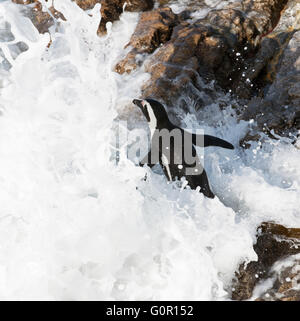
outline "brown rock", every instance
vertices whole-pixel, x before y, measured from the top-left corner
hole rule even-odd
[[[291,259],[287,261],[286,259],[279,268],[281,268],[279,272],[274,270],[272,277],[275,276],[275,280],[270,288],[260,295],[261,296],[255,300],[260,301],[273,301],[277,300],[284,301],[300,301],[300,259],[296,257],[291,257]]]
[[[127,11],[142,11],[151,10],[154,5],[154,0],[71,0],[76,2],[78,6],[85,10],[92,9],[97,3],[101,3],[101,12],[102,18],[98,30],[98,35],[102,35],[106,33],[106,22],[113,22],[118,20],[123,10],[124,5],[126,4],[125,9]],[[40,32],[43,33],[47,32],[49,27],[53,24],[53,19],[47,12],[42,12],[40,2],[37,0],[11,0],[18,4],[22,4],[26,5],[36,3],[36,7],[34,11],[31,15],[32,21]],[[51,7],[50,10],[52,14],[54,14],[55,18],[60,18],[64,20],[63,15],[54,9],[54,7]]]
[[[159,5],[161,6],[165,6],[171,1],[169,0],[158,0]]]
[[[88,10],[93,8],[97,3],[101,3],[101,0],[75,0],[76,4],[81,8],[84,10]]]
[[[49,10],[53,16],[53,17],[47,12],[42,11],[42,4],[37,1],[35,6],[31,13],[31,18],[32,22],[40,33],[44,33],[48,32],[49,28],[54,24],[54,19],[60,19],[65,21],[66,20],[62,13],[58,12],[52,5],[49,9]]]
[[[112,22],[118,20],[120,16],[123,11],[123,6],[125,2],[125,0],[115,0],[111,1],[107,0],[108,1],[104,0],[101,4],[101,16],[102,16],[100,24],[98,30],[98,35],[102,35],[106,33],[106,26],[107,22]]]
[[[178,83],[176,87],[188,90],[187,95],[192,95],[193,87],[197,87],[197,76],[200,75],[208,81],[215,79],[224,87],[231,85],[230,78],[234,78],[237,63],[234,48],[236,50],[245,42],[249,41],[249,47],[255,48],[255,40],[258,32],[255,26],[249,21],[241,22],[241,13],[230,10],[228,11],[216,11],[208,15],[207,20],[203,21],[199,21],[193,24],[182,23],[175,28],[172,37],[170,41],[174,48],[172,55],[165,55],[164,48],[159,49],[158,53],[152,59],[147,69],[152,75],[150,82],[146,85],[144,90],[149,96],[153,96],[152,91],[157,95],[160,92],[171,92],[161,87],[161,81],[157,82],[159,78],[168,78],[167,84],[173,79],[177,79]],[[224,21],[226,15],[233,17],[239,18],[238,26],[232,28],[232,33],[228,33],[227,27]],[[157,73],[157,66],[167,65],[167,71],[160,67],[161,73]],[[166,100],[171,103],[172,102],[163,94],[155,98]],[[172,93],[173,98],[177,98],[181,93],[181,89],[180,92]],[[189,85],[188,78],[191,80]]]
[[[152,97],[170,104],[174,103],[183,92],[190,97],[195,96],[195,89],[202,89],[199,80],[199,75],[207,81],[216,80],[218,84],[225,89],[242,87],[238,84],[246,61],[255,55],[262,35],[274,27],[286,1],[266,0],[260,0],[256,3],[246,0],[241,4],[231,4],[225,9],[211,11],[205,18],[192,23],[184,21],[177,16],[174,24],[173,19],[168,20],[167,27],[171,26],[166,34],[165,43],[149,61],[146,65],[146,70],[151,74],[151,78],[143,89],[143,95]],[[157,19],[149,19],[146,25],[142,16],[139,24],[130,43],[134,48],[126,58],[116,65],[116,70],[120,73],[129,72],[139,65],[133,55],[140,53],[152,53],[159,43],[164,43],[160,38],[158,42],[156,34],[150,27],[152,22],[155,27]],[[139,51],[135,48],[144,48]]]
[[[245,0],[240,3],[233,4],[233,6],[240,6],[241,10],[251,17],[262,35],[264,35],[272,31],[277,24],[280,18],[281,13],[288,1],[289,0],[254,0],[256,1],[249,0]]]
[[[204,1],[194,0],[186,0],[181,2],[181,4],[185,4],[184,5],[185,10],[192,11],[190,12],[195,12],[201,9],[206,8],[204,9],[209,9],[209,7]],[[161,7],[165,7],[168,5],[176,2],[176,0],[157,0],[158,5]]]
[[[177,22],[177,16],[168,8],[164,8],[162,9],[157,9],[150,12],[146,12],[142,13],[139,22],[135,31],[132,36],[130,41],[126,47],[130,46],[133,48],[126,57],[116,65],[115,70],[121,74],[125,72],[129,72],[134,69],[138,66],[138,59],[135,58],[139,54],[147,53],[151,53],[158,48],[160,44],[167,42],[170,38],[173,28]]]
[[[25,5],[30,4],[38,1],[36,0],[13,0],[11,1],[17,4],[23,4]]]
[[[258,228],[257,242],[254,246],[254,249],[258,256],[258,260],[249,263],[240,265],[238,272],[236,272],[236,278],[233,282],[234,291],[232,293],[232,300],[244,300],[248,299],[252,296],[255,285],[263,279],[270,277],[274,263],[286,257],[300,253],[300,229],[289,228],[270,222],[264,223]]]
[[[153,8],[154,4],[154,0],[127,0],[125,10],[131,12],[135,12],[151,10]]]
[[[162,9],[158,9],[154,11],[142,13],[141,17],[135,32],[134,32],[128,45],[126,46],[132,46],[137,52],[142,53],[151,53],[162,43],[164,43],[169,40],[172,33],[172,30],[177,21],[176,15],[168,8],[164,8]]]

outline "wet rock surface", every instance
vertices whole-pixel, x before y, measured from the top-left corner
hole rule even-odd
[[[13,0],[11,1],[17,4],[26,4],[24,5],[30,4],[38,1],[34,0]]]
[[[300,253],[300,229],[293,228],[289,228],[270,222],[262,224],[258,229],[257,240],[254,249],[258,257],[257,261],[253,261],[249,263],[245,263],[240,265],[238,272],[236,272],[236,278],[233,282],[232,300],[244,300],[249,299],[253,296],[253,291],[258,282],[273,276],[274,272],[272,269],[275,263],[290,256]],[[276,288],[284,287],[284,282],[280,281],[285,274],[285,279],[289,278],[291,279],[295,277],[292,267],[291,269],[282,270],[277,277],[276,285],[273,289],[274,293],[276,292]],[[298,297],[300,292],[298,291]]]
[[[185,91],[187,95],[192,95],[193,89],[201,87],[198,80],[199,75],[207,82],[215,80],[217,84],[226,90],[240,88],[239,84],[246,59],[252,58],[257,52],[262,36],[270,31],[275,25],[285,4],[285,1],[265,1],[253,2],[245,1],[241,4],[237,3],[230,4],[224,10],[211,10],[205,18],[194,21],[187,20],[188,14],[184,13],[177,17],[177,24],[174,28],[174,23],[169,23],[169,33],[173,33],[170,40],[157,50],[156,54],[146,64],[146,71],[151,74],[151,78],[144,88],[143,95],[159,99],[171,104]],[[116,70],[121,73],[130,71],[136,67],[134,50],[127,57],[118,64]],[[151,39],[151,31],[148,31],[149,27],[139,22],[135,34],[145,34],[149,32],[148,38]],[[170,92],[173,99],[170,99]]]
[[[138,55],[146,53],[150,54],[162,44],[167,42],[170,38],[174,27],[178,22],[178,17],[174,14],[170,8],[162,8],[154,11],[142,13],[139,22],[135,31],[131,38],[131,39],[127,46],[131,46],[133,49],[128,53],[126,57],[116,65],[116,71],[121,74],[125,72],[129,73],[134,69],[136,69],[139,63],[139,59]]]
[[[101,0],[75,0],[76,4],[81,8],[84,10],[88,10],[93,8],[97,3],[101,3]]]
[[[27,15],[31,20],[34,25],[41,34],[48,32],[50,27],[54,25],[56,21],[60,19],[62,20],[66,20],[64,16],[52,6],[47,10],[45,10],[40,2],[36,0],[12,0],[14,3],[26,5],[31,5],[26,7],[26,11],[25,11]]]
[[[284,260],[283,262],[279,262],[277,267],[272,270],[272,274],[274,275],[274,279],[271,287],[264,291],[255,301],[300,301],[300,259],[298,255],[297,256],[293,256],[288,260]]]
[[[294,14],[294,18],[289,20],[290,24],[279,24],[274,31],[263,40],[261,44],[260,49],[247,70],[253,70],[253,74],[249,75],[251,71],[246,73],[246,78],[250,77],[251,83],[258,82],[257,86],[261,88],[260,94],[255,97],[250,98],[247,109],[242,113],[241,118],[245,120],[253,119],[257,122],[256,132],[260,131],[267,132],[272,138],[272,132],[276,134],[295,137],[300,127],[300,93],[299,89],[300,77],[300,37],[299,24],[300,18],[298,10],[298,14]],[[292,10],[295,11],[300,9],[300,4],[293,6],[293,0],[290,4],[291,7],[284,12],[283,15],[290,15]]]
[[[42,10],[42,6],[38,1],[34,8],[31,12],[30,17],[33,23],[37,29],[40,33],[44,33],[48,32],[49,28],[54,24],[56,20],[60,19],[65,21],[66,20],[64,16],[52,6],[49,8],[49,12],[45,11]]]
[[[88,10],[93,8],[97,3],[101,4],[101,14],[102,18],[99,25],[98,31],[98,35],[100,36],[105,34],[107,30],[105,25],[109,22],[113,22],[119,19],[121,14],[122,14],[123,10],[132,12],[136,12],[150,10],[154,7],[154,0],[74,0],[78,6],[84,10]],[[61,19],[65,20],[62,14],[55,10],[55,4],[49,8],[50,13],[43,10],[41,3],[37,0],[11,0],[15,3],[19,4],[28,5],[35,4],[35,7],[29,7],[30,12],[29,16],[36,27],[40,33],[44,33],[48,31],[50,27],[54,24],[54,19]]]

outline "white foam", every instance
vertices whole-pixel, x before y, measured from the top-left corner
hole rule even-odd
[[[25,299],[209,299],[216,300],[229,297],[227,291],[236,267],[243,261],[257,258],[252,248],[256,227],[264,220],[273,220],[292,226],[300,226],[299,203],[299,151],[283,142],[269,143],[254,155],[255,144],[247,152],[237,148],[234,152],[210,147],[206,153],[205,165],[212,188],[219,198],[208,199],[195,191],[181,190],[172,184],[168,184],[165,176],[152,173],[149,169],[137,167],[123,156],[117,167],[111,157],[111,141],[115,135],[112,130],[114,117],[134,98],[138,98],[143,81],[148,77],[142,69],[130,75],[120,76],[113,72],[114,65],[120,58],[137,22],[138,14],[124,13],[120,21],[113,24],[108,36],[100,39],[95,35],[99,20],[99,7],[94,9],[91,17],[68,0],[59,0],[55,5],[68,19],[56,34],[52,29],[52,45],[47,51],[48,35],[38,35],[26,19],[22,19],[17,6],[5,1],[0,4],[1,13],[10,24],[17,41],[25,41],[29,49],[13,60],[9,74],[1,73],[3,79],[0,100],[0,298]],[[222,113],[206,114],[208,119],[219,117],[214,126],[206,121],[204,128],[208,133],[228,139],[236,146],[247,130],[248,123],[237,123],[229,110]],[[140,126],[137,109],[132,106],[126,116]],[[147,171],[148,181],[143,179]]]

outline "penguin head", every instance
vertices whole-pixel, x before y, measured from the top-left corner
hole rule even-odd
[[[169,120],[168,117],[167,113],[163,105],[157,101],[152,99],[148,99],[140,100],[137,99],[133,100],[133,103],[140,108],[149,123],[156,124],[160,123],[164,123]]]

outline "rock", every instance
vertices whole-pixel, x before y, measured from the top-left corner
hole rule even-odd
[[[76,2],[78,6],[84,10],[88,10],[93,8],[97,3],[101,3],[101,14],[102,18],[97,32],[100,36],[106,33],[106,26],[107,22],[113,22],[119,19],[120,16],[123,11],[123,7],[127,11],[142,11],[151,10],[154,5],[154,0],[71,0]],[[18,4],[22,4],[26,5],[36,3],[36,6],[32,10],[30,14],[32,21],[39,31],[40,33],[44,33],[48,31],[49,27],[53,25],[54,21],[52,17],[46,12],[43,13],[41,3],[37,0],[11,0]],[[55,10],[53,6],[49,8],[49,9],[56,19],[60,18],[65,20],[62,14]]]
[[[34,25],[41,34],[48,32],[50,27],[54,24],[54,19],[56,20],[60,19],[65,21],[66,20],[62,13],[58,12],[52,5],[49,9],[49,10],[52,15],[52,17],[47,11],[43,11],[42,5],[39,1],[35,0],[11,0],[14,2],[18,4],[28,5],[33,3],[36,5],[27,7],[27,9],[26,13],[31,20]]]
[[[204,19],[189,22],[179,17],[175,20],[175,27],[172,19],[169,29],[172,34],[171,38],[163,44],[145,65],[146,71],[151,74],[151,78],[143,89],[143,96],[150,96],[169,104],[173,103],[184,93],[191,98],[195,96],[195,91],[204,89],[198,76],[201,76],[207,83],[215,79],[218,85],[227,90],[235,87],[234,85],[241,77],[241,71],[244,67],[246,60],[254,56],[258,48],[262,36],[275,26],[278,16],[283,8],[286,1],[260,0],[250,6],[250,2],[246,0],[239,4],[234,3],[221,10],[211,10]],[[116,65],[116,70],[120,73],[129,72],[141,64],[141,59],[134,57],[141,52],[135,49],[133,40],[131,42],[135,50],[131,51],[126,58]],[[153,39],[153,31],[149,27],[145,28],[141,20],[136,29],[135,34],[142,34],[149,30],[148,39]],[[160,41],[155,41],[155,46],[146,45],[142,53],[151,53]]]
[[[23,4],[25,5],[30,4],[38,1],[36,0],[13,0],[11,1],[17,4]]]
[[[239,109],[239,119],[246,120],[253,119],[255,122],[252,127],[250,134],[241,141],[249,141],[249,136],[256,136],[258,132],[263,132],[273,139],[282,136],[290,137],[293,144],[297,141],[298,132],[300,128],[300,100],[299,96],[300,70],[300,61],[299,57],[300,51],[300,21],[299,17],[300,9],[300,3],[296,0],[289,0],[279,22],[274,30],[262,39],[259,49],[256,55],[246,61],[244,69],[242,72],[243,76],[238,77],[234,85],[236,93],[241,97],[248,99],[247,108]],[[247,143],[242,146],[249,147]]]
[[[138,63],[138,57],[135,57],[139,54],[147,53],[151,53],[161,45],[169,40],[173,30],[173,27],[178,23],[177,15],[174,14],[170,8],[162,8],[150,12],[146,12],[142,13],[138,24],[135,31],[132,36],[130,41],[126,47],[131,46],[133,49],[127,54],[126,58],[121,61],[116,65],[115,69],[118,73],[122,74],[125,72],[129,72],[137,67]]]
[[[173,13],[171,9],[167,8],[159,9],[154,11],[142,13],[136,32],[132,36],[130,42],[127,46],[132,46],[137,52],[142,53],[151,53],[162,43],[164,43],[169,40],[172,33],[173,28],[177,22],[177,16]]]
[[[106,33],[107,29],[106,30],[106,25],[108,22],[112,22],[118,20],[120,16],[123,11],[123,6],[125,2],[125,0],[116,0],[108,1],[110,0],[105,0],[101,2],[101,21],[97,32],[99,36],[103,35]]]
[[[300,253],[300,229],[289,228],[270,222],[262,224],[258,229],[257,241],[253,248],[257,254],[259,260],[253,261],[247,264],[245,263],[240,265],[238,272],[236,272],[236,278],[233,282],[232,300],[245,300],[252,297],[254,287],[256,286],[258,282],[271,276],[272,274],[272,268],[275,263],[287,257]]]
[[[248,98],[258,89],[263,88],[268,84],[270,84],[274,81],[281,62],[281,58],[294,33],[299,29],[299,14],[300,4],[295,0],[290,0],[287,5],[278,24],[275,29],[262,39],[258,53],[252,58],[246,61],[244,70],[241,72],[241,76],[235,86],[239,95]]]
[[[100,36],[106,33],[106,26],[107,22],[113,22],[120,19],[119,18],[123,10],[125,4],[125,11],[142,11],[151,10],[154,5],[154,0],[101,0],[101,12],[102,18],[99,26],[98,33]]]
[[[190,12],[197,13],[197,11],[201,9],[205,9],[208,11],[210,10],[210,6],[204,1],[194,0],[182,0],[184,1],[180,1],[179,6],[182,8],[184,8],[184,11],[188,11]],[[157,0],[158,6],[161,7],[165,7],[172,4],[176,4],[177,0]]]
[[[93,8],[97,3],[101,3],[101,0],[75,0],[76,4],[81,8],[84,10],[88,10]]]
[[[288,259],[278,263],[276,267],[272,271],[272,276],[275,280],[273,281],[272,286],[263,292],[255,301],[300,301],[300,261],[299,256],[293,256]]]
[[[126,5],[125,10],[131,12],[135,12],[151,10],[153,8],[154,4],[154,0],[128,0],[126,3]]]
[[[245,0],[241,2],[235,2],[230,5],[230,7],[237,9],[243,12],[249,18],[254,22],[262,37],[272,31],[277,24],[280,18],[281,13],[288,1],[289,0],[254,0],[256,1],[249,0]]]
[[[193,97],[194,87],[199,89],[199,75],[208,82],[212,80],[217,80],[218,84],[225,88],[230,87],[239,65],[244,61],[237,56],[240,47],[247,42],[249,47],[249,52],[255,50],[256,40],[259,35],[258,31],[253,23],[249,20],[245,20],[239,11],[231,10],[217,10],[212,12],[204,19],[191,24],[184,22],[175,27],[171,39],[166,45],[159,49],[157,53],[146,66],[146,69],[152,76],[149,82],[144,89],[144,95],[153,97],[172,103],[169,94],[171,89],[172,95],[172,100],[178,98],[184,90],[188,96]],[[235,21],[235,23],[229,23],[229,21]],[[228,29],[230,25],[231,30]]]
[[[289,36],[287,45],[282,52],[280,57],[278,56],[279,63],[274,68],[275,78],[272,83],[266,86],[264,90],[264,97],[253,97],[248,104],[248,108],[241,114],[241,119],[245,120],[254,119],[257,124],[257,130],[259,130],[269,133],[273,132],[279,135],[289,136],[292,133],[296,134],[300,127],[300,57],[300,31],[298,31]]]
[[[159,6],[165,6],[172,0],[158,0]]]
[[[64,21],[66,20],[62,13],[58,12],[52,5],[49,9],[50,13],[51,11],[52,17],[48,12],[42,11],[42,7],[41,3],[37,2],[29,17],[31,18],[32,22],[40,33],[44,33],[48,32],[50,27],[54,24],[54,21],[60,19]]]

